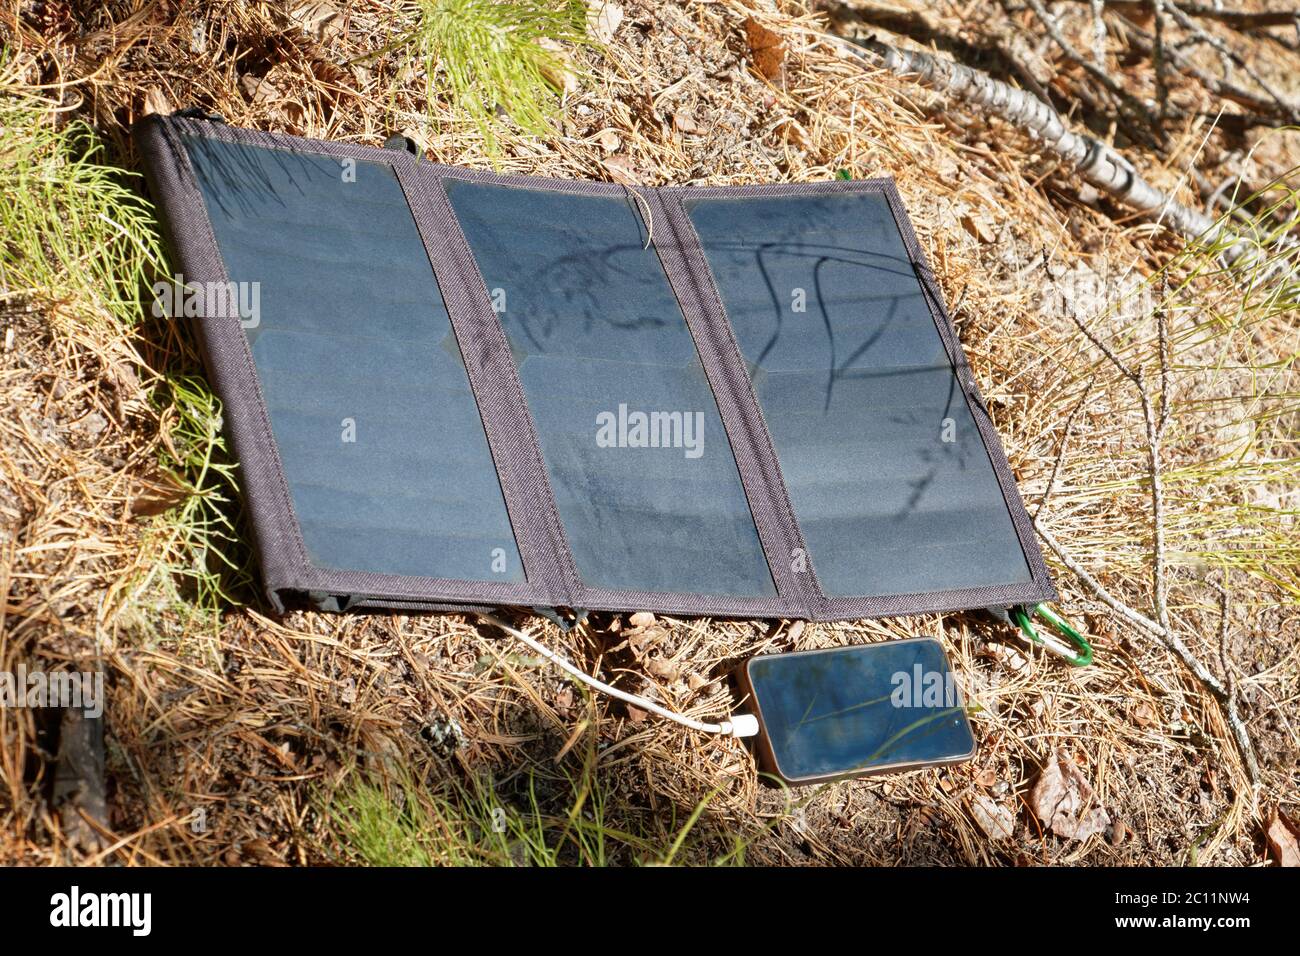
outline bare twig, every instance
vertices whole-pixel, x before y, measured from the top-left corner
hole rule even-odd
[[[1300,9],[1257,12],[1249,12],[1221,9],[1206,4],[1184,3],[1181,8],[1188,16],[1216,21],[1238,30],[1246,31],[1279,26],[1289,26],[1300,20]],[[1147,5],[1150,0],[1108,0],[1110,6],[1117,8],[1139,8]]]
[[[1261,114],[1292,123],[1300,121],[1295,108],[1284,102],[1282,106],[1270,95],[1255,93],[1225,79],[1216,76],[1193,63],[1177,47],[1166,45],[1164,49],[1168,62],[1183,73],[1196,79],[1212,94],[1230,100]],[[1149,56],[1155,56],[1155,38],[1125,17],[1124,24],[1128,41],[1138,50]]]
[[[867,24],[912,40],[924,47],[936,47],[959,62],[985,62],[993,73],[1013,73],[1018,80],[1042,99],[1050,102],[1050,98],[1040,79],[1025,61],[1024,50],[1015,49],[1011,44],[996,38],[977,44],[944,30],[922,10],[912,10],[880,4],[856,2],[850,5],[839,0],[827,0],[822,7],[832,21],[845,25]],[[1011,40],[1022,39],[1017,33]]]
[[[1168,86],[1166,72],[1167,68],[1164,39],[1164,7],[1163,0],[1150,0],[1154,16],[1154,25],[1152,49],[1152,59],[1154,71],[1155,92],[1160,118],[1165,121],[1169,117]]]
[[[1257,783],[1261,777],[1253,744],[1239,715],[1237,686],[1228,649],[1230,622],[1230,596],[1226,586],[1211,580],[1210,585],[1218,591],[1220,599],[1219,648],[1221,666],[1223,670],[1226,689],[1225,716],[1234,733],[1247,765],[1247,770],[1252,783]],[[1223,579],[1226,585],[1227,577],[1226,572]]]
[[[1105,0],[1091,0],[1093,19],[1094,39],[1094,46],[1093,50],[1094,62],[1099,69],[1106,70],[1106,39],[1107,35],[1104,16],[1105,12]]]
[[[1119,372],[1133,384],[1140,398],[1148,444],[1148,475],[1151,486],[1153,537],[1152,597],[1158,623],[1166,633],[1170,628],[1165,590],[1164,523],[1161,463],[1161,445],[1164,417],[1157,415],[1141,373],[1127,365],[1073,313],[1072,318],[1079,329],[1103,354]],[[1164,364],[1164,350],[1162,346],[1162,367]]]
[[[1162,3],[1174,20],[1181,26],[1212,47],[1233,64],[1240,68],[1263,90],[1271,97],[1279,109],[1294,119],[1298,116],[1295,105],[1281,94],[1243,57],[1230,48],[1223,40],[1215,36],[1194,22],[1174,0],[1156,0],[1157,3]]]
[[[1083,394],[1067,417],[1058,449],[1049,478],[1034,515],[1036,519],[1048,502],[1053,492],[1073,427],[1074,421],[1087,402],[1095,383],[1095,379],[1090,378],[1085,387]]]
[[[1095,598],[1105,604],[1122,617],[1154,637],[1181,661],[1219,703],[1241,753],[1252,784],[1258,783],[1259,773],[1253,745],[1249,734],[1236,713],[1235,706],[1229,706],[1230,696],[1228,690],[1191,651],[1177,634],[1166,629],[1120,600],[1103,586],[1064,549],[1058,541],[1036,519],[1034,524],[1039,537]]]
[[[1063,34],[1057,21],[1044,6],[1041,0],[1026,0],[1029,6],[1045,28],[1049,36],[1064,53],[1067,57],[1081,66],[1100,84],[1116,98],[1117,103],[1128,108],[1154,127],[1156,122],[1147,107],[1124,89],[1106,70],[1085,58]],[[1010,14],[1010,0],[1001,0],[1004,9]]]

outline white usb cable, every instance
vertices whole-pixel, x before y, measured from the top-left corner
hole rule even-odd
[[[754,736],[760,731],[757,719],[753,714],[740,714],[717,723],[699,721],[674,712],[648,699],[622,691],[590,676],[560,655],[550,650],[531,636],[488,613],[477,613],[480,618],[511,634],[530,648],[574,677],[596,690],[700,732],[729,735],[740,738]]]

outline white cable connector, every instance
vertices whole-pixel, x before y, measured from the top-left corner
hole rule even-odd
[[[731,726],[730,732],[733,737],[741,738],[755,736],[759,733],[760,727],[757,717],[752,714],[737,714],[730,720]]]
[[[754,736],[760,731],[757,719],[753,714],[740,714],[717,723],[699,721],[674,712],[646,698],[619,690],[587,674],[565,658],[546,647],[530,635],[508,624],[492,614],[477,612],[481,619],[511,634],[537,653],[575,678],[596,690],[700,732],[729,735],[739,738]]]

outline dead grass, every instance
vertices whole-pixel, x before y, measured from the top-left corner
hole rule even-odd
[[[1250,292],[1105,200],[1089,197],[1014,132],[948,113],[915,85],[865,71],[816,37],[821,21],[793,4],[621,2],[624,19],[603,47],[575,52],[583,82],[565,96],[552,134],[532,137],[502,125],[491,134],[428,89],[418,56],[383,49],[418,23],[419,3],[391,1],[220,4],[116,0],[81,19],[37,24],[24,2],[0,10],[6,97],[39,90],[96,128],[117,164],[137,165],[126,130],[145,110],[199,104],[238,125],[372,144],[403,131],[440,162],[633,183],[746,183],[892,175],[898,179],[1030,508],[1070,555],[1129,606],[1153,614],[1151,501],[1141,406],[1131,385],[1078,330],[1071,308],[1126,362],[1159,377],[1158,305],[1168,319],[1171,414],[1162,470],[1169,616],[1193,652],[1220,678],[1232,674],[1261,765],[1261,786],[1252,788],[1218,702],[1160,643],[1110,610],[1052,558],[1064,613],[1086,623],[1098,651],[1095,667],[1067,669],[976,614],[816,625],[664,619],[638,631],[609,614],[568,636],[545,624],[547,639],[589,669],[677,706],[716,712],[730,705],[726,673],[746,655],[927,634],[941,637],[978,702],[979,754],[971,764],[791,793],[761,785],[741,743],[703,737],[585,696],[551,669],[457,616],[291,614],[278,621],[262,615],[239,570],[246,562],[223,454],[183,330],[144,322],[101,322],[87,297],[4,290],[0,363],[0,668],[21,660],[102,662],[108,673],[109,822],[119,863],[580,862],[1253,864],[1262,860],[1261,815],[1276,802],[1296,813],[1300,655],[1294,291],[1277,299],[1278,281]],[[46,800],[49,769],[29,711],[0,711],[0,861],[104,860],[68,847]],[[1257,186],[1291,170],[1298,152],[1294,134],[1211,134],[1204,118],[1173,126],[1165,152],[1128,151],[1157,185],[1174,190],[1194,157],[1210,179],[1240,175]],[[1127,838],[1074,844],[1044,832],[1025,804],[1037,773],[1057,747],[1070,752]],[[906,3],[968,40],[1003,36],[999,6]],[[749,68],[742,23],[753,14],[787,42],[785,77],[768,83]],[[970,815],[974,796],[986,795],[1015,814],[1015,836],[990,841]],[[1292,78],[1297,54],[1261,40],[1259,68]],[[1220,643],[1218,582],[1231,590],[1227,641]],[[1178,101],[1218,110],[1196,87],[1175,83]],[[1162,274],[1151,297],[1107,295]],[[508,838],[488,837],[502,809]]]

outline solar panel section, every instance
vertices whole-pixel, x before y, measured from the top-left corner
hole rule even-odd
[[[557,507],[581,577],[587,586],[607,589],[754,597],[775,596],[775,589],[718,409],[685,319],[630,195],[599,195],[481,183],[449,177],[443,182],[509,341],[535,425]]]
[[[733,328],[778,457],[791,502],[823,591],[832,597],[898,595],[1030,582],[1032,576],[986,447],[958,381],[885,195],[869,191],[683,200]]]
[[[230,278],[258,308],[243,322],[309,560],[320,568],[475,581],[523,582],[524,572],[478,410],[436,280],[404,194],[390,166],[188,136],[184,140]]]

